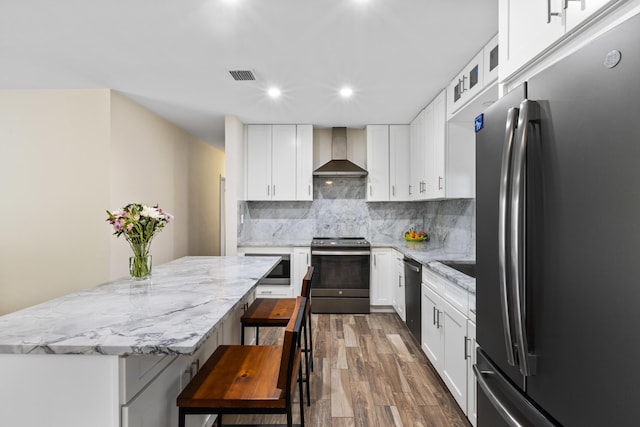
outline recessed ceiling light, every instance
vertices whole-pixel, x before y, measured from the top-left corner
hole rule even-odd
[[[349,87],[344,87],[340,89],[340,95],[344,98],[348,98],[352,96],[353,94],[353,89]]]
[[[273,87],[268,90],[268,95],[272,98],[278,98],[281,94],[281,90],[275,87]]]

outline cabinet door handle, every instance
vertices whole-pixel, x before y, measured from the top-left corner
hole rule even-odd
[[[468,337],[465,336],[464,339],[464,360],[466,360],[470,357],[468,354],[468,341],[469,341]]]
[[[433,308],[433,325],[436,325],[436,310],[437,312],[435,305]]]
[[[551,21],[551,17],[554,16],[561,16],[561,13],[555,12],[551,12],[551,0],[547,0],[547,23],[548,25]]]
[[[465,88],[465,81],[467,77],[466,75],[463,75],[462,79],[459,79],[460,90],[460,94],[461,94],[468,89]]]
[[[413,185],[409,185],[409,192],[408,190],[409,195],[412,195],[412,190],[411,192],[412,186]]]
[[[443,189],[442,183],[443,179],[443,177],[439,176],[438,179],[438,189],[441,190]]]
[[[199,363],[200,365],[199,359],[197,359],[191,363],[190,368],[190,375],[191,379],[196,375],[199,370]]]
[[[399,288],[403,287],[401,285],[401,277],[399,274],[398,279],[398,284]]]
[[[308,195],[311,195],[311,185],[308,185]]]
[[[563,0],[563,9],[565,9],[565,11],[568,7],[568,2],[571,1],[577,1],[582,3],[582,0]]]
[[[437,310],[437,326],[438,330],[442,326],[440,322],[440,314],[443,312],[439,310]]]
[[[395,196],[395,185],[392,185],[392,196]]]
[[[270,185],[267,185],[267,195],[270,196]]]

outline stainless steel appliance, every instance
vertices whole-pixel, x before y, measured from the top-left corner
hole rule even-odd
[[[475,370],[478,381],[478,423],[479,427],[564,425],[568,427],[637,425],[640,415],[637,388],[640,383],[638,326],[640,322],[638,272],[638,256],[640,252],[640,127],[637,122],[640,115],[640,16],[633,17],[533,78],[492,105],[476,123],[477,195],[477,341],[479,345]]]
[[[291,253],[245,253],[245,256],[268,256],[272,257],[277,256],[281,257],[280,261],[268,275],[260,281],[260,285],[278,285],[289,286],[291,283]]]
[[[312,312],[317,313],[369,313],[370,307],[370,260],[371,254],[370,243],[361,237],[348,237],[338,238],[316,237],[311,241],[311,263],[314,268],[311,293],[313,301]]]
[[[406,323],[409,330],[420,345],[422,340],[421,333],[421,294],[422,272],[422,264],[407,258],[404,258],[405,290],[406,318]]]

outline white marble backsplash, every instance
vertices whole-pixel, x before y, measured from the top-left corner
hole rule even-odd
[[[373,242],[395,241],[402,238],[402,233],[412,227],[420,230],[424,229],[430,236],[431,241],[456,252],[475,254],[475,199],[462,199],[420,202],[367,202],[365,194],[366,182],[365,178],[332,178],[333,184],[329,185],[325,183],[326,179],[314,178],[314,202],[239,202],[239,214],[244,216],[244,224],[238,223],[238,244],[248,241],[309,240],[315,236],[333,237],[338,236],[363,236]]]

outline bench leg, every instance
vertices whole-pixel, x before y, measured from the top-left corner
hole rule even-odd
[[[220,413],[221,414],[217,414],[217,425],[218,427],[222,427],[222,414]]]
[[[179,408],[179,422],[178,426],[181,427],[185,427],[185,414],[182,408]]]
[[[259,327],[256,327],[256,343],[254,344],[258,345],[259,343]]]

